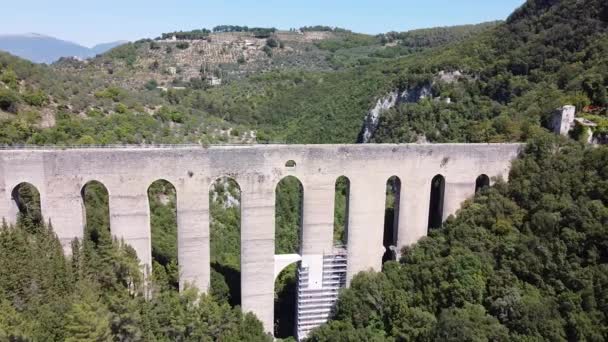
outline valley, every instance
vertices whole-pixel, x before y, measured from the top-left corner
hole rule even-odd
[[[455,214],[440,218],[416,244],[396,248],[391,239],[382,242],[388,256],[378,270],[358,273],[340,295],[329,322],[310,332],[308,341],[417,341],[506,340],[602,341],[608,339],[608,233],[607,150],[601,143],[608,140],[608,5],[602,0],[529,0],[503,21],[369,35],[335,27],[311,26],[285,30],[271,28],[222,25],[213,28],[171,32],[126,43],[86,59],[65,57],[50,64],[37,64],[0,51],[0,144],[9,146],[48,145],[52,147],[175,144],[189,144],[203,151],[214,145],[292,144],[397,144],[433,148],[432,144],[517,143],[525,144],[507,176],[479,187]],[[60,232],[59,221],[45,222],[38,192],[27,186],[10,195],[21,200],[15,228],[5,227],[0,233],[0,253],[6,265],[0,271],[0,339],[64,340],[79,333],[91,339],[128,341],[271,340],[258,316],[241,312],[241,258],[242,186],[227,174],[202,191],[209,201],[210,295],[200,297],[194,288],[179,293],[178,230],[179,185],[160,179],[142,191],[149,214],[151,269],[144,280],[135,248],[113,238],[110,228],[112,194],[100,182],[84,184],[81,196],[87,218],[83,238],[73,242],[74,255],[66,256],[52,229]],[[286,177],[274,190],[275,254],[297,254],[301,247],[305,188],[296,177]],[[292,265],[279,274],[274,285],[274,336],[293,341],[298,269]],[[402,184],[406,192],[410,174],[384,180],[371,205],[384,209],[384,234],[390,236],[396,224]],[[343,245],[348,239],[350,180],[340,179],[327,186],[334,194],[333,245]],[[561,137],[553,134],[556,109],[572,104],[577,120]],[[441,178],[432,178],[431,193],[442,193]],[[422,213],[430,228],[431,208]]]

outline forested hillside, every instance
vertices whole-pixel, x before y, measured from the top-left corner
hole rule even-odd
[[[436,82],[432,85],[435,96],[452,98],[448,105],[442,101],[423,101],[417,105],[406,104],[397,108],[381,118],[375,141],[395,141],[412,140],[412,136],[423,133],[430,141],[509,141],[525,139],[528,126],[546,126],[553,109],[565,104],[575,104],[579,110],[590,104],[599,107],[606,115],[608,75],[608,5],[605,1],[595,0],[580,1],[564,0],[560,1],[529,1],[509,17],[506,23],[489,32],[439,53],[431,54],[414,61],[400,61],[396,66],[410,69],[428,83],[432,76],[423,77],[424,73],[446,70],[461,70],[465,76],[461,81],[448,84]]]
[[[365,114],[375,97],[391,89],[393,79],[377,67],[404,55],[409,55],[459,41],[494,27],[496,23],[387,34],[377,37],[358,34],[345,30],[320,31],[322,40],[305,40],[309,31],[305,29],[303,38],[293,33],[274,36],[260,40],[264,47],[271,45],[274,52],[271,56],[259,55],[257,46],[244,45],[255,56],[241,64],[235,54],[247,40],[236,40],[210,47],[214,39],[218,40],[223,36],[211,36],[211,40],[181,41],[143,40],[121,46],[88,62],[65,59],[50,67],[39,66],[0,53],[0,89],[1,141],[6,143],[69,144],[149,143],[154,142],[170,143],[281,142],[355,142]],[[209,77],[223,77],[223,85],[209,86]],[[230,62],[219,62],[224,53]],[[395,49],[407,49],[398,53],[388,52]],[[220,32],[216,34],[240,34]]]
[[[87,64],[65,62],[51,68],[35,67],[7,56],[2,56],[1,75],[0,109],[4,114],[2,141],[40,143],[187,142],[229,142],[352,143],[358,140],[366,114],[378,99],[392,91],[415,92],[424,89],[430,96],[400,103],[381,113],[371,138],[373,142],[409,142],[423,140],[434,142],[476,142],[525,140],[529,126],[546,126],[551,112],[563,104],[574,104],[580,109],[592,104],[605,114],[607,102],[606,57],[608,49],[606,3],[599,0],[554,2],[530,1],[503,23],[384,34],[375,38],[340,30],[325,38],[295,49],[318,51],[321,61],[349,60],[334,68],[283,66],[278,53],[266,58],[271,62],[262,73],[254,72],[212,87],[205,78],[210,74],[241,75],[238,62],[232,70],[225,65],[203,66],[194,78],[179,74],[180,64],[162,56],[157,67],[152,59],[155,41],[142,41],[122,46]],[[134,88],[120,80],[138,78],[143,71],[142,85]],[[404,56],[384,54],[395,48],[416,49]],[[165,83],[166,91],[156,89],[168,76],[177,88]],[[378,51],[362,57],[358,51],[372,46]],[[273,48],[281,51],[281,43],[268,41]],[[298,63],[309,66],[317,62],[302,60]],[[292,58],[304,58],[305,54],[295,54]],[[167,74],[171,65],[176,75]],[[283,49],[291,47],[286,40]]]

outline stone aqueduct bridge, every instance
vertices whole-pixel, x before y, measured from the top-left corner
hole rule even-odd
[[[241,191],[241,298],[243,309],[254,312],[263,322],[268,332],[273,330],[273,304],[275,275],[294,258],[275,256],[275,187],[281,179],[290,175],[298,178],[303,186],[302,258],[312,260],[309,267],[322,267],[315,259],[332,252],[333,236],[335,181],[339,176],[346,176],[350,180],[348,227],[347,280],[363,270],[381,270],[386,182],[392,176],[399,176],[401,183],[397,239],[398,247],[410,245],[427,234],[431,181],[439,173],[445,180],[443,218],[456,211],[462,202],[474,194],[476,178],[483,174],[492,177],[507,177],[511,161],[517,156],[520,144],[406,144],[402,145],[273,145],[194,147],[52,148],[22,149],[8,149],[0,151],[0,216],[14,223],[18,209],[12,196],[13,190],[22,182],[32,183],[40,193],[42,214],[53,226],[67,253],[72,239],[82,237],[85,223],[82,189],[87,182],[95,180],[106,186],[109,196],[111,233],[134,247],[143,265],[151,265],[151,235],[149,205],[147,189],[155,180],[164,179],[173,184],[177,193],[178,251],[181,287],[188,282],[206,291],[210,282],[209,187],[219,177],[228,176],[238,181]],[[288,160],[295,161],[296,167],[286,167]]]

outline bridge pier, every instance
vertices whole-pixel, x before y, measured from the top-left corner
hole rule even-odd
[[[397,238],[397,245],[399,255],[402,248],[413,244],[423,237],[427,235],[430,198],[430,187],[432,176],[424,174],[420,175],[409,174],[403,178],[401,190],[401,194],[399,216],[399,222]]]
[[[308,177],[303,180],[303,197],[301,255],[320,255],[331,252],[333,247],[334,202],[335,194],[335,179],[327,175],[319,175],[321,176]]]
[[[443,218],[444,222],[450,215],[455,215],[460,208],[464,201],[473,197],[475,194],[476,179],[470,179],[456,175],[451,175],[450,177],[446,177],[445,191],[444,196]]]
[[[85,219],[85,212],[84,203],[82,195],[82,185],[79,179],[75,175],[68,178],[62,177],[54,177],[49,179],[46,188],[54,190],[44,195],[41,191],[41,209],[43,217],[46,223],[51,222],[53,229],[60,241],[64,251],[68,255],[72,254],[71,246],[71,242],[78,237],[81,241],[84,235]]]
[[[140,264],[144,271],[144,277],[147,277],[151,271],[151,231],[150,226],[149,203],[147,193],[147,187],[143,184],[136,186],[130,186],[127,184],[117,185],[108,187],[109,195],[110,228],[112,236],[122,241],[133,248],[137,254]]]
[[[253,312],[263,324],[265,331],[271,334],[274,330],[274,268],[275,262],[274,257],[275,253],[275,183],[262,175],[252,175],[243,179],[236,179],[241,187],[241,304],[244,312]]]
[[[303,208],[302,212],[303,218],[302,228],[301,249],[302,260],[308,269],[308,289],[317,290],[323,288],[323,255],[332,253],[333,247],[334,200],[335,194],[335,180],[325,175],[315,175],[304,179],[303,190]]]
[[[358,272],[373,270],[377,271],[381,270],[384,251],[383,241],[386,192],[386,179],[382,178],[371,179],[367,177],[359,176],[355,176],[350,179],[350,189],[348,227],[347,285]]]

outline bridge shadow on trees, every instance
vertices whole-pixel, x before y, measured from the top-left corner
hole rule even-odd
[[[241,305],[241,274],[239,270],[229,265],[221,264],[217,262],[211,263],[211,295],[219,301],[223,301],[227,302],[232,306]]]
[[[292,264],[282,271],[277,278],[275,284],[274,333],[276,338],[288,338],[294,336],[295,328],[296,308],[297,274],[297,264]]]

